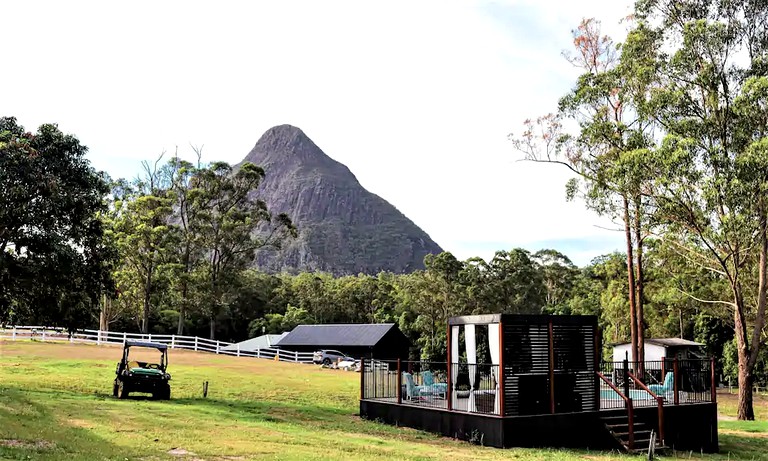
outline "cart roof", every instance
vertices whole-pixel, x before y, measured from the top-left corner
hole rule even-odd
[[[155,348],[161,350],[166,350],[168,345],[164,344],[151,342],[133,341],[126,341],[124,346],[135,347],[144,347]]]

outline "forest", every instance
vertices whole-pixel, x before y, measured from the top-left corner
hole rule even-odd
[[[476,258],[460,261],[448,253],[428,256],[423,272],[335,277],[319,273],[266,275],[251,266],[257,252],[277,247],[300,232],[285,214],[273,214],[257,194],[265,172],[258,164],[190,163],[175,155],[144,163],[144,173],[134,181],[109,178],[91,168],[79,140],[48,123],[29,133],[11,116],[0,120],[0,320],[5,324],[36,324],[193,334],[235,341],[263,333],[285,331],[302,322],[397,322],[417,346],[414,355],[425,359],[443,357],[446,317],[479,312],[589,314],[599,315],[604,345],[624,340],[632,343],[632,360],[643,361],[643,338],[672,335],[701,341],[718,358],[722,376],[739,384],[738,418],[753,419],[752,384],[766,382],[765,323],[768,288],[768,6],[761,1],[720,2],[641,0],[625,21],[630,31],[620,44],[600,32],[600,21],[585,19],[573,32],[573,49],[563,55],[581,74],[553,111],[527,120],[518,132],[509,135],[511,157],[568,169],[574,176],[564,187],[568,198],[581,198],[589,209],[614,220],[626,243],[625,252],[598,257],[585,267],[577,267],[554,248],[533,252],[518,248],[498,252],[489,262]]]

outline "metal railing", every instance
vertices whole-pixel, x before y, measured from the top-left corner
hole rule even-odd
[[[447,362],[405,361],[377,361],[388,366],[373,366],[377,362],[363,361],[361,381],[361,399],[377,400],[400,404],[439,409],[450,411],[497,415],[501,414],[500,404],[501,400],[498,388],[498,365],[482,364],[452,363],[449,368]]]
[[[182,349],[241,357],[249,357],[300,363],[313,363],[313,352],[297,352],[271,348],[263,348],[252,351],[240,350],[239,345],[227,342],[192,336],[132,333],[84,329],[78,330],[70,336],[65,329],[40,326],[13,326],[4,328],[0,327],[0,339],[9,340],[33,340],[49,342],[59,342],[122,345],[126,340],[155,342],[168,345],[171,349]]]
[[[600,373],[638,405],[656,405],[656,397],[662,398],[664,405],[686,403],[716,402],[716,389],[714,369],[714,359],[679,359],[674,358],[657,361],[646,361],[641,364],[627,360],[616,362],[601,362]],[[601,380],[600,391],[600,409],[623,408],[625,403]]]

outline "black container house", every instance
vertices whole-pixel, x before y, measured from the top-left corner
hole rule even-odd
[[[416,362],[380,360],[375,355],[364,363],[361,379],[360,413],[362,417],[426,430],[495,447],[566,447],[600,449],[647,450],[652,443],[657,449],[670,448],[711,452],[718,451],[716,399],[712,359],[681,361],[675,358],[652,363],[600,362],[601,346],[596,316],[561,316],[490,314],[450,317],[447,327],[447,357],[445,362]],[[689,382],[699,384],[686,387]]]

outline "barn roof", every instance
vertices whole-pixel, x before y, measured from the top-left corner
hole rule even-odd
[[[394,323],[382,323],[378,324],[337,324],[315,325],[299,325],[281,339],[276,345],[280,347],[287,346],[374,346],[391,330],[397,328]]]

